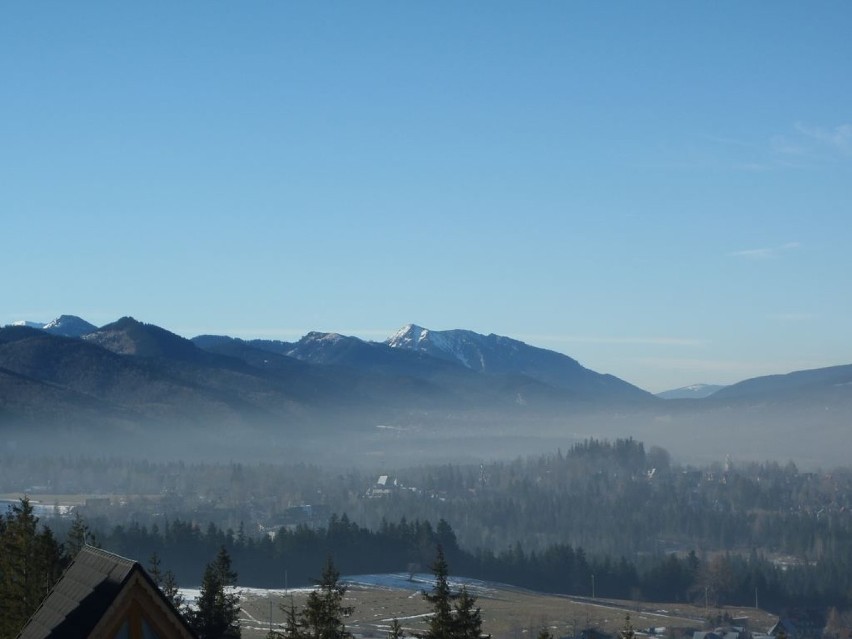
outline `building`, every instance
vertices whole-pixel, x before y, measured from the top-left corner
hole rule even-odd
[[[138,562],[85,545],[19,634],[18,639],[196,639],[195,634]]]

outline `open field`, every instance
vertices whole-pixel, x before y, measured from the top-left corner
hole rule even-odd
[[[138,494],[116,493],[48,493],[26,492],[11,492],[7,493],[0,493],[0,502],[11,504],[16,504],[25,497],[29,499],[30,503],[45,508],[50,508],[57,506],[66,508],[84,506],[89,499],[109,500],[113,504],[126,502],[132,499],[140,500],[155,501],[162,499],[162,494]]]
[[[32,505],[39,504],[48,507],[52,506],[56,504],[70,506],[76,506],[83,505],[87,499],[96,495],[73,494],[38,494],[27,492],[12,492],[0,494],[0,501],[4,502],[13,503],[19,502],[22,498],[27,497]],[[105,497],[105,495],[97,495],[99,497]]]
[[[587,627],[593,627],[612,633],[622,628],[629,612],[634,628],[701,629],[709,612],[702,607],[684,604],[648,604],[640,602],[595,599],[538,593],[504,585],[467,580],[464,585],[477,596],[483,619],[483,630],[497,639],[522,639],[535,637],[541,628],[548,628],[554,636],[572,635]],[[347,627],[357,636],[384,638],[392,619],[397,617],[408,634],[425,631],[430,608],[420,593],[432,587],[427,575],[416,575],[411,582],[406,575],[353,577],[345,578],[350,585],[345,604],[355,607],[354,613],[347,621]],[[302,606],[309,589],[275,590],[243,589],[242,606],[243,638],[253,639],[265,636],[271,626],[279,629],[285,618],[279,607],[282,602],[289,607],[291,598],[297,609]],[[710,608],[709,615],[728,613],[731,617],[747,617],[751,630],[765,631],[776,621],[775,617],[763,611],[747,608]]]

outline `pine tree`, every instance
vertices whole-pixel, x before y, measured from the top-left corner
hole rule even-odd
[[[402,639],[404,634],[403,628],[398,619],[394,617],[388,630],[387,639]]]
[[[5,516],[0,532],[0,603],[2,610],[0,617],[0,639],[15,637],[59,577],[66,562],[60,545],[49,528],[39,528],[38,520],[28,499],[22,498],[19,505],[13,506]]]
[[[215,561],[208,564],[203,575],[200,594],[197,604],[197,610],[192,613],[190,620],[192,626],[201,639],[233,639],[241,636],[238,618],[240,611],[237,595],[228,588],[236,584],[237,574],[232,570],[230,556],[222,545]]]
[[[321,578],[317,583],[317,588],[309,594],[305,606],[293,624],[288,620],[288,629],[292,626],[293,632],[286,635],[292,639],[299,639],[306,637],[313,639],[347,639],[352,637],[351,633],[346,629],[343,619],[352,614],[353,610],[352,606],[344,606],[343,602],[347,587],[339,582],[340,575],[331,558],[327,558]]]
[[[155,551],[149,559],[149,567],[148,572],[154,582],[163,593],[166,598],[180,614],[185,614],[185,601],[179,589],[173,572],[169,569],[164,573],[162,572],[161,561],[158,554]]]
[[[304,626],[303,620],[301,616],[297,611],[291,595],[290,605],[285,607],[283,603],[279,606],[285,613],[284,631],[283,635],[289,639],[304,639],[308,636]],[[272,635],[279,638],[281,635],[273,632]]]
[[[67,535],[65,544],[67,553],[71,559],[75,558],[84,545],[98,546],[95,535],[90,530],[88,526],[83,519],[79,512],[75,512],[73,521]]]
[[[432,604],[433,614],[430,620],[428,629],[423,639],[454,639],[454,622],[452,608],[453,595],[450,588],[448,579],[449,573],[442,546],[438,545],[436,558],[432,566],[432,570],[435,577],[435,585],[430,593],[424,593],[424,597]]]
[[[180,614],[185,614],[185,600],[180,591],[173,572],[171,570],[167,570],[163,578],[161,589],[165,597],[175,608]]]
[[[149,560],[149,566],[148,573],[156,585],[162,590],[163,577],[161,569],[161,561],[158,554],[154,551]]]
[[[624,625],[618,634],[619,639],[635,639],[635,632],[630,618],[630,614],[628,612],[625,616],[625,620]]]
[[[476,602],[476,598],[469,593],[466,587],[463,587],[455,603],[453,630],[453,636],[457,639],[479,639],[481,635],[481,631],[482,621],[480,608],[475,606]]]

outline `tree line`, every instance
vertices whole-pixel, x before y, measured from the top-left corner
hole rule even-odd
[[[630,560],[623,556],[587,555],[582,548],[560,543],[541,551],[526,551],[520,543],[502,552],[462,549],[450,524],[441,519],[436,526],[425,520],[385,522],[375,531],[352,522],[347,516],[332,516],[325,528],[282,528],[275,536],[249,536],[243,532],[177,520],[159,528],[135,524],[93,533],[79,516],[73,520],[63,542],[59,542],[49,527],[41,526],[26,498],[0,518],[0,606],[0,639],[13,638],[83,543],[95,543],[110,551],[136,558],[153,557],[149,570],[169,597],[179,597],[176,584],[195,585],[201,573],[201,595],[198,610],[186,614],[196,628],[221,624],[221,614],[212,621],[197,611],[209,609],[204,602],[231,610],[231,619],[237,599],[225,589],[235,583],[238,569],[245,582],[260,587],[282,587],[288,574],[291,586],[310,584],[318,566],[329,558],[346,573],[421,571],[437,555],[455,566],[458,574],[556,593],[661,602],[691,601],[751,606],[758,592],[762,608],[779,611],[788,606],[834,607],[843,612],[852,606],[852,558],[780,567],[754,551],[744,554],[661,553]],[[470,607],[462,595],[458,605]]]
[[[112,506],[81,508],[91,525],[102,530],[116,523],[164,526],[165,520],[188,519],[236,529],[242,521],[248,532],[301,523],[324,525],[330,513],[347,513],[362,526],[376,530],[383,520],[451,520],[463,547],[501,552],[521,541],[527,551],[540,551],[564,542],[596,554],[636,556],[663,551],[747,551],[755,547],[806,562],[827,560],[852,554],[852,471],[802,472],[793,464],[724,462],[696,468],[674,464],[665,450],[628,439],[610,441],[586,440],[564,451],[512,460],[467,465],[447,464],[375,471],[324,469],[307,465],[158,463],[107,458],[27,460],[0,458],[0,492],[25,491],[35,486],[52,493],[113,493]],[[379,473],[390,477],[382,491],[374,491]]]
[[[22,500],[20,504],[14,505],[0,519],[0,639],[11,639],[16,635],[56,581],[70,558],[49,528],[39,528],[38,521],[28,500]]]
[[[41,525],[28,499],[23,498],[0,517],[0,639],[14,639],[85,544],[101,545],[98,539],[80,517],[74,517],[63,543],[59,541],[49,526]],[[201,595],[196,605],[190,609],[182,599],[172,570],[161,573],[159,557],[153,554],[149,571],[155,582],[202,639],[226,639],[240,637],[237,621],[239,609],[236,593],[225,590],[236,583],[237,573],[231,569],[230,558],[225,548],[221,547],[214,561],[207,564],[202,578]]]
[[[842,610],[852,607],[852,557],[783,566],[776,564],[756,550],[742,553],[705,553],[693,551],[644,555],[631,559],[621,555],[587,554],[581,547],[558,543],[541,550],[526,550],[520,542],[500,552],[463,549],[449,523],[441,519],[436,526],[424,520],[384,522],[374,531],[359,525],[345,515],[331,517],[326,527],[299,526],[281,529],[273,536],[252,536],[236,531],[178,520],[150,528],[142,525],[118,526],[99,536],[105,548],[123,555],[141,557],[157,554],[165,564],[172,567],[179,582],[192,585],[205,561],[224,546],[246,581],[256,587],[284,587],[286,574],[291,586],[310,585],[318,567],[330,556],[345,574],[422,571],[429,566],[439,545],[458,573],[469,577],[502,582],[541,591],[575,595],[666,602],[695,602],[725,605],[753,605],[757,591],[762,608],[778,610],[791,605],[834,606]]]
[[[40,524],[28,499],[24,498],[0,518],[0,633],[0,639],[11,639],[17,635],[85,543],[100,545],[100,541],[80,518],[75,518],[64,543],[58,541],[49,527]],[[163,562],[156,551],[150,556],[148,571],[155,583],[201,639],[238,639],[241,635],[239,624],[239,596],[234,588],[238,577],[226,544],[243,552],[253,544],[246,538],[238,540],[211,527],[203,538],[205,542],[222,541],[214,560],[206,564],[202,577],[199,598],[190,606],[182,597],[172,568],[163,571]],[[340,582],[340,574],[329,554],[320,578],[301,611],[281,605],[287,616],[284,630],[270,634],[285,639],[347,639],[351,637],[343,621],[353,610],[343,604],[346,586]],[[424,639],[479,639],[482,620],[475,598],[463,588],[459,593],[451,592],[448,579],[449,572],[442,546],[438,543],[432,567],[436,580],[432,593],[425,595],[435,611]],[[401,625],[395,620],[392,639],[401,639]],[[356,534],[364,532],[342,521],[340,525]],[[451,530],[443,523],[439,526],[451,540]],[[151,536],[140,529],[137,540]],[[112,535],[102,538],[109,547]]]

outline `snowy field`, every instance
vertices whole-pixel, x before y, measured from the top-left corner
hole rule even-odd
[[[541,628],[547,628],[556,636],[572,635],[585,627],[595,627],[613,633],[621,628],[628,612],[635,629],[665,628],[700,629],[707,611],[702,607],[685,604],[645,604],[635,601],[616,601],[537,593],[497,583],[451,576],[450,582],[454,591],[464,586],[478,599],[477,605],[482,609],[483,629],[497,639],[533,639]],[[434,580],[431,574],[392,573],[344,576],[340,579],[349,587],[344,604],[354,608],[354,612],[346,621],[347,628],[357,637],[365,639],[385,639],[393,619],[399,620],[408,636],[424,632],[432,609],[421,593],[431,590]],[[240,595],[242,636],[246,639],[262,639],[271,629],[281,631],[284,620],[283,606],[301,608],[311,588],[273,589],[236,587]],[[752,630],[760,632],[770,627],[776,618],[759,610],[731,608],[723,610],[733,617],[747,617]],[[194,601],[199,595],[199,588],[181,589],[188,601]]]
[[[433,589],[435,581],[431,574],[419,573],[412,575],[408,573],[392,573],[390,574],[371,574],[348,576],[342,576],[340,582],[351,588],[365,588],[408,591],[417,594]],[[513,589],[508,585],[466,578],[449,578],[450,588],[457,591],[464,587],[476,597],[487,597],[500,590]],[[238,586],[230,590],[236,591],[244,598],[274,597],[305,596],[314,588],[310,587],[283,589],[269,589]],[[188,603],[194,604],[200,594],[200,588],[181,588],[180,592]]]
[[[368,587],[421,592],[431,590],[434,586],[435,580],[433,574],[419,573],[411,575],[407,573],[394,573],[390,574],[373,574],[350,576],[345,576],[340,579],[350,587]],[[464,587],[472,594],[477,597],[486,597],[500,589],[508,589],[512,586],[466,578],[450,577],[448,581],[452,590],[457,591]]]

